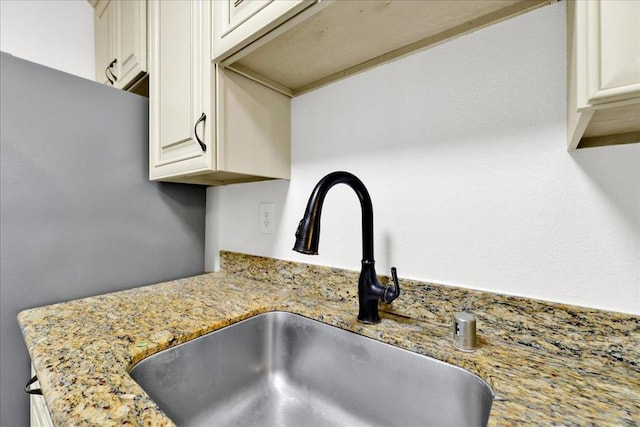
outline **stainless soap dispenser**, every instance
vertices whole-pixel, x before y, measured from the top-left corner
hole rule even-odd
[[[476,348],[476,317],[473,313],[458,312],[453,315],[453,344],[459,349],[465,351],[474,351]]]

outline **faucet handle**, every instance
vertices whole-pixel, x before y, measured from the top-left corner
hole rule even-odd
[[[386,287],[384,292],[383,299],[384,303],[390,303],[397,298],[400,294],[400,289],[397,274],[397,270],[395,267],[391,267],[391,276],[393,284],[393,287],[391,286]]]

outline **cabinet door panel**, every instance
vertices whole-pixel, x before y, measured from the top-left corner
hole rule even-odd
[[[313,4],[312,0],[224,0],[213,1],[214,12],[213,17],[214,26],[213,59],[220,59],[263,35],[291,17]]]
[[[640,141],[640,24],[640,1],[568,0],[567,5],[568,93],[567,105],[568,145],[569,150],[586,147],[632,143]]]
[[[47,406],[43,396],[41,395],[29,395],[30,403],[30,427],[53,427],[53,422]],[[31,369],[31,376],[35,375],[35,370],[32,364]]]
[[[126,88],[147,70],[146,33],[146,0],[132,0],[130,1],[121,1],[117,2],[118,7],[117,12],[118,15],[116,32],[117,36],[118,80],[115,87]]]
[[[579,5],[587,8],[587,23],[591,29],[587,34],[589,70],[589,101],[593,104],[625,99],[639,95],[640,89],[640,1],[589,1]]]
[[[96,41],[95,45],[96,49],[96,81],[106,84],[110,84],[107,78],[106,70],[109,65],[116,57],[115,44],[114,46],[115,35],[113,31],[115,24],[115,7],[113,2],[108,0],[97,3],[94,18],[95,33]]]
[[[212,146],[211,129],[214,119],[209,108],[211,96],[209,78],[209,42],[210,34],[208,33],[209,3],[199,1],[163,0],[149,2],[150,82],[150,178],[155,179],[183,174],[197,173],[210,167],[215,150]],[[204,112],[207,119],[197,126],[198,137],[206,146],[206,153],[196,139],[195,124]]]
[[[252,16],[268,5],[273,0],[256,0],[252,1],[242,0],[230,0],[226,2],[225,7],[229,12],[225,14],[225,18],[222,22],[224,26],[222,29],[222,34],[223,36],[227,34],[232,30],[243,23]]]
[[[160,106],[160,144],[162,148],[170,147],[176,144],[191,140],[191,127],[195,114],[193,110],[193,101],[189,95],[191,91],[191,34],[187,31],[182,31],[180,27],[188,29],[190,22],[190,8],[178,1],[168,1],[160,3],[160,27],[159,42],[162,47],[160,54],[159,87],[161,99]]]

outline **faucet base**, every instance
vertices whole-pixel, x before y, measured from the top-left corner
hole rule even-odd
[[[371,325],[380,323],[381,319],[378,318],[377,320],[373,319],[362,319],[359,317],[358,316],[357,320],[359,323]]]

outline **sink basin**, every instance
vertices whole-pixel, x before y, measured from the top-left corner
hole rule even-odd
[[[137,364],[129,374],[178,426],[485,426],[488,419],[494,395],[487,383],[477,376],[455,366],[383,343],[294,314],[283,312],[270,312],[253,317],[151,356]]]

